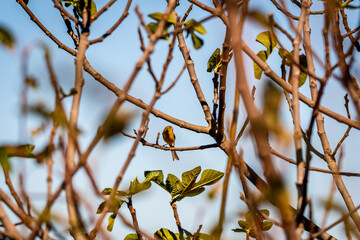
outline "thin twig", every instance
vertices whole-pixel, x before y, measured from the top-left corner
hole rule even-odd
[[[335,156],[337,152],[340,148],[342,144],[349,135],[350,129],[351,131],[351,126],[348,126],[348,127],[340,141],[339,141],[332,154],[333,158]],[[348,118],[351,119],[351,117],[348,104],[349,104],[348,95],[347,93],[344,97],[345,101],[345,105],[344,103],[347,112]]]
[[[180,240],[184,240],[184,232],[181,226],[181,224],[178,214],[177,209],[177,205],[175,203],[171,202],[170,201],[171,208],[172,206],[174,216],[176,223],[179,233],[179,236]]]
[[[102,42],[106,37],[110,36],[123,21],[129,14],[129,11],[128,11],[131,5],[132,1],[133,0],[128,0],[127,4],[124,11],[122,15],[115,24],[100,37],[92,40],[90,40],[90,45],[95,43]],[[99,13],[100,11],[91,17],[92,21],[93,21],[102,13]],[[109,4],[110,2],[114,2],[117,0],[113,0],[108,3]],[[101,10],[105,9],[106,5]]]
[[[26,12],[30,17],[31,20],[38,25],[41,30],[52,40],[57,44],[59,48],[64,50],[74,56],[76,55],[76,51],[73,50],[64,44],[53,35],[37,18],[22,0],[16,0],[20,5]]]
[[[341,175],[351,177],[360,177],[360,173],[344,172],[337,172],[329,170],[313,167],[309,167],[309,170],[314,171],[330,174],[337,175]],[[280,159],[285,160],[285,161],[296,165],[296,161],[281,154],[272,148],[271,151],[271,153],[275,156],[279,157]],[[305,166],[304,167],[305,169]]]
[[[193,60],[190,58],[190,54],[185,41],[182,31],[179,31],[180,27],[179,25],[175,25],[175,30],[178,30],[177,37],[179,44],[179,48],[183,56],[185,63],[186,63],[189,76],[191,82],[195,91],[204,113],[206,122],[210,125],[211,125],[211,120],[212,118],[209,106],[203,93],[198,80],[195,69]]]
[[[137,234],[139,240],[143,240],[142,233],[139,227],[136,215],[136,211],[133,206],[132,204],[132,200],[131,197],[127,203],[128,208],[132,217],[133,223],[134,228]]]

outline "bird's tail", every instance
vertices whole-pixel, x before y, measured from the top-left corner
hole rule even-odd
[[[176,151],[173,150],[171,151],[172,153],[173,162],[175,160],[179,160],[179,158],[176,152]]]

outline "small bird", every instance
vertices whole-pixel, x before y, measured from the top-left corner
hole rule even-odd
[[[163,139],[170,147],[174,147],[175,145],[175,135],[173,131],[173,127],[172,126],[168,126],[166,127],[165,127],[162,133]],[[176,160],[179,160],[179,158],[176,152],[177,151],[171,150],[172,154],[173,162],[176,158]]]

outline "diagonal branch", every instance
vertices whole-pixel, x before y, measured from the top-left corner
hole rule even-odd
[[[177,33],[177,38],[179,42],[179,48],[182,54],[187,67],[191,83],[192,83],[198,99],[200,103],[204,113],[206,122],[207,122],[210,127],[212,118],[210,109],[200,86],[196,73],[193,60],[191,59],[189,51],[185,42],[185,41],[182,30],[180,25],[176,24],[175,26],[175,30]]]

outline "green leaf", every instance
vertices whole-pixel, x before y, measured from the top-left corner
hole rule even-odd
[[[23,0],[23,2],[27,5],[29,1],[30,0]]]
[[[191,32],[191,36],[194,47],[196,50],[200,49],[203,45],[203,40],[196,35],[195,33]]]
[[[166,24],[163,30],[162,36],[163,35],[165,36],[160,38],[160,39],[164,39],[168,41],[170,41],[169,38],[168,34],[167,36],[168,30],[171,25],[167,24]],[[158,27],[158,23],[154,23],[152,22],[147,25],[151,32],[154,33],[155,33]]]
[[[8,159],[8,155],[6,149],[6,148],[1,147],[0,150],[0,163],[3,169],[3,170],[7,172],[11,170],[11,166],[9,161]]]
[[[250,229],[251,227],[251,222],[248,222],[243,220],[239,220],[238,223],[239,226],[243,229]]]
[[[263,96],[263,106],[264,106],[261,117],[267,128],[270,132],[277,134],[279,134],[282,128],[280,123],[281,121],[279,118],[279,111],[281,104],[282,97],[282,93],[278,87],[274,85],[271,81],[267,81],[267,82],[264,89]]]
[[[258,23],[265,26],[269,26],[270,25],[269,20],[267,16],[267,14],[257,10],[251,10],[247,12],[247,17],[248,17],[252,20],[253,20]]]
[[[110,195],[112,191],[112,188],[104,188],[101,193],[103,195]]]
[[[103,211],[105,207],[106,203],[106,201],[103,201],[98,207],[97,212],[95,213],[100,214],[103,212]]]
[[[64,2],[66,4],[70,4],[76,7],[77,5],[78,3],[79,5],[79,0],[59,0],[59,2]]]
[[[121,199],[115,198],[110,204],[110,205],[107,211],[108,212],[116,213],[120,208],[121,206],[125,201]],[[112,200],[108,199],[100,204],[98,208],[96,213],[99,214],[101,214],[103,212],[107,202]]]
[[[59,125],[65,127],[69,126],[68,125],[68,123],[66,115],[60,103],[56,103],[55,109],[54,111],[50,113],[50,117],[51,117],[54,123],[54,124]]]
[[[184,187],[180,181],[178,182],[176,182],[173,189],[172,188],[171,195],[173,198],[178,195],[182,193],[184,189]]]
[[[265,209],[263,209],[259,211],[261,212],[261,213],[268,217],[270,214],[269,210]],[[260,216],[263,221],[265,219],[261,216]]]
[[[256,37],[256,41],[260,43],[266,47],[269,51],[270,54],[276,46],[277,45],[277,41],[275,37],[275,36],[272,35],[270,31],[266,31],[261,33]]]
[[[204,187],[198,187],[193,189],[192,189],[182,193],[177,197],[176,197],[174,201],[179,201],[186,197],[193,197],[198,195],[202,193],[205,189]]]
[[[260,79],[263,71],[255,62],[253,62],[254,70],[254,75],[256,79]],[[257,54],[258,57],[265,62],[266,62],[267,58],[268,58],[268,54],[267,51],[262,50],[264,51],[259,51]]]
[[[97,13],[97,10],[95,2],[92,0],[89,2],[91,3],[90,10],[91,15],[89,16],[91,16]],[[88,0],[85,0],[86,4],[88,4]]]
[[[304,68],[307,72],[308,68],[307,67],[307,62],[306,55],[302,54],[299,57],[300,71],[301,71],[300,73],[298,86],[299,88],[305,84],[307,77],[307,73],[305,73]],[[279,51],[279,55],[284,59],[285,63],[285,65],[290,66],[291,66],[292,62],[293,55],[293,51],[289,52],[287,50],[281,49]],[[285,60],[284,58],[285,56]]]
[[[212,72],[221,60],[221,57],[220,50],[221,49],[217,48],[210,57],[207,63],[207,72]]]
[[[154,23],[152,22],[146,25],[148,26],[148,27],[152,33],[155,33],[158,26],[158,23]]]
[[[163,19],[163,15],[165,14],[158,12],[154,12],[156,13],[152,13],[148,15],[151,18],[158,21],[158,22],[162,20]],[[176,23],[176,21],[172,15],[169,15],[167,21],[168,22],[174,24]]]
[[[0,25],[0,44],[1,44],[5,47],[11,50],[12,49],[14,48],[15,44],[15,40],[11,32],[5,27]]]
[[[302,54],[299,57],[300,67],[301,65],[301,71],[299,81],[299,89],[306,81],[307,77],[307,73],[304,72],[303,69],[308,70],[307,65],[308,67],[306,55]]]
[[[195,184],[195,182],[197,178],[201,171],[201,167],[199,166],[189,171],[184,172],[182,175],[182,182],[181,182],[184,187],[183,192],[183,193],[187,191],[192,189],[192,188]]]
[[[61,2],[65,2],[65,6],[68,7],[69,5],[73,5],[77,12],[80,17],[82,18],[82,11],[84,6],[81,4],[80,0],[58,0]],[[88,6],[90,3],[90,16],[96,14],[97,10],[95,2],[92,0],[84,0],[85,6]]]
[[[154,237],[155,239],[170,240],[179,240],[179,238],[178,234],[176,234],[169,230],[165,228],[161,228],[160,230],[156,231],[155,235],[154,233]]]
[[[176,176],[172,174],[168,174],[166,181],[166,188],[169,193],[172,194],[172,193],[174,189],[178,190],[177,184],[181,183],[180,182],[180,181]],[[178,194],[182,191],[180,191],[176,194]]]
[[[186,235],[186,239],[193,239],[193,234],[185,229],[183,229],[183,230]]]
[[[300,66],[305,69],[307,69],[308,65],[307,63],[307,59],[305,54],[301,54],[299,57]]]
[[[128,234],[124,239],[125,240],[139,240],[138,235],[133,233],[132,234]]]
[[[163,184],[164,175],[163,174],[162,170],[155,170],[153,171],[146,171],[144,172],[145,178],[144,182],[147,181],[147,182],[152,181],[160,185]]]
[[[148,182],[143,181],[145,182],[140,183],[136,177],[133,182],[130,182],[129,191],[129,195],[134,195],[142,191],[149,189],[151,187],[151,183],[147,181]]]
[[[217,182],[223,177],[224,173],[222,173],[222,172],[210,169],[207,169],[202,172],[200,180],[196,183],[195,187],[197,187],[209,185],[215,184]]]
[[[146,178],[144,181],[152,181],[159,185],[161,187],[168,192],[171,193],[171,189],[170,191],[164,183],[163,180],[164,177],[163,174],[161,170],[157,170],[155,171],[145,171],[144,174]]]
[[[203,233],[199,233],[198,238],[200,240],[214,240],[214,238],[210,235]]]
[[[206,29],[199,23],[193,19],[190,19],[190,20],[184,23],[184,24],[186,27],[190,27],[189,30],[191,31],[195,31],[202,35],[207,33]]]
[[[273,223],[268,221],[264,221],[262,224],[262,231],[266,231],[271,229],[273,225]]]
[[[108,221],[107,229],[110,233],[112,231],[115,219],[117,215],[115,214],[113,214],[109,216]]]
[[[298,87],[301,88],[299,87],[303,86],[306,81],[308,75],[304,72],[301,71],[299,79]]]
[[[292,53],[287,50],[283,48],[280,48],[278,52],[279,56],[283,59],[285,65],[290,66],[292,62]]]
[[[103,195],[110,195],[112,191],[112,188],[104,188],[101,193]],[[124,196],[124,197],[128,195],[125,191],[117,191],[116,195],[119,196]]]

